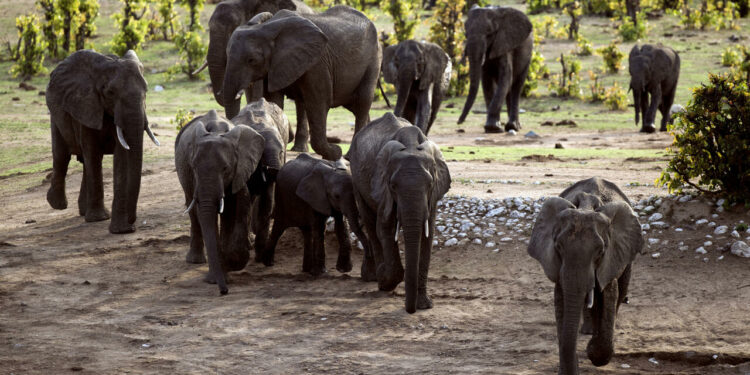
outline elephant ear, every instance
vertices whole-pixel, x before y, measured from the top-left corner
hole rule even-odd
[[[383,54],[382,67],[383,76],[386,82],[393,84],[397,82],[398,72],[397,68],[394,61],[395,54],[397,49],[398,49],[398,45],[392,45],[387,47],[383,50]]]
[[[523,43],[532,31],[532,25],[529,19],[523,12],[510,8],[499,8],[495,10],[497,19],[495,21],[496,29],[489,55],[491,59],[497,58],[508,53]]]
[[[236,162],[234,178],[232,184],[232,192],[235,194],[244,187],[257,167],[264,150],[265,140],[259,133],[247,126],[243,125],[237,125],[232,130],[222,135],[232,141],[236,151]]]
[[[428,140],[417,146],[430,150],[435,162],[435,170],[433,176],[433,188],[432,192],[435,197],[435,201],[440,200],[448,191],[450,189],[451,179],[449,170],[441,152],[438,146],[429,140]]]
[[[638,45],[636,45],[638,44],[634,45],[629,54],[629,63],[632,62],[633,59],[640,55],[640,49]]]
[[[98,82],[90,65],[99,64],[108,64],[104,59],[113,60],[110,58],[101,56],[81,61],[83,55],[87,52],[78,52],[62,62],[52,73],[50,88],[54,85],[59,92],[58,96],[64,110],[80,123],[89,128],[101,131],[103,120],[104,110],[101,98],[100,88],[96,86]],[[116,73],[116,70],[105,69],[106,72]]]
[[[442,84],[446,69],[450,63],[449,58],[438,46],[429,44],[423,44],[424,57],[425,61],[424,70],[420,82],[420,90],[426,90],[430,84]]]
[[[278,19],[274,18],[264,24],[276,33],[274,39],[274,49],[272,54],[268,76],[268,90],[273,93],[290,85],[302,76],[306,71],[319,62],[323,50],[328,43],[328,39],[321,29],[307,19],[299,16],[290,16]]]
[[[605,253],[596,270],[597,279],[601,288],[607,285],[621,274],[627,265],[633,262],[637,254],[642,253],[644,244],[644,240],[641,233],[641,227],[637,217],[628,204],[624,202],[610,202],[595,210],[610,219],[610,224],[607,229],[602,229],[606,233],[599,233],[605,240]]]
[[[542,266],[546,276],[553,282],[558,282],[561,263],[561,259],[555,250],[555,237],[558,232],[558,215],[565,210],[570,209],[575,209],[574,205],[565,199],[557,197],[551,197],[545,201],[538,215],[532,231],[531,238],[527,250],[528,254],[539,262]]]
[[[372,199],[379,204],[378,210],[378,214],[386,218],[390,218],[393,214],[393,207],[395,203],[390,190],[390,178],[392,174],[389,168],[389,163],[393,155],[397,152],[405,150],[407,148],[400,142],[392,140],[385,144],[378,154],[375,161],[375,171],[371,183]]]
[[[302,179],[299,183],[296,190],[296,195],[310,205],[316,211],[328,216],[332,215],[332,208],[327,197],[324,176],[334,170],[323,163],[318,163],[309,174]]]

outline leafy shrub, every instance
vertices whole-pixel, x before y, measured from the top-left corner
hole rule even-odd
[[[45,71],[43,66],[44,56],[44,52],[46,48],[46,44],[40,30],[39,20],[36,15],[31,14],[16,17],[16,27],[18,31],[19,41],[13,53],[16,62],[11,69],[11,74],[15,77],[21,76],[25,80],[32,76]]]
[[[146,10],[146,0],[120,0],[123,4],[122,12],[113,14],[112,17],[118,30],[114,36],[110,44],[110,48],[113,53],[118,55],[122,55],[129,50],[139,50],[143,41],[145,40],[146,30],[146,22],[142,22],[141,20]]]
[[[637,17],[637,23],[635,23],[628,16],[624,17],[622,24],[618,27],[618,32],[622,39],[627,42],[631,41],[635,41],[639,39],[644,38],[647,34],[647,24],[644,12],[639,12],[636,17]]]
[[[59,30],[61,22],[59,15],[56,10],[56,0],[37,0],[37,6],[42,12],[44,18],[44,22],[41,27],[44,37],[44,39],[47,45],[48,55],[55,58],[59,56],[58,48]]]
[[[613,73],[617,73],[621,68],[621,63],[624,57],[624,53],[619,50],[618,46],[614,40],[608,46],[600,48],[597,51],[603,58],[605,64],[605,68],[607,72]]]
[[[95,22],[99,14],[99,5],[97,0],[80,0],[78,10],[78,19],[76,32],[74,40],[75,40],[75,49],[80,50],[86,48],[86,41],[91,38],[96,29]]]
[[[611,110],[625,110],[627,107],[628,97],[626,92],[616,81],[612,86],[606,89],[604,96],[604,103],[607,108]]]
[[[590,78],[593,83],[589,85],[590,90],[592,95],[588,98],[592,102],[603,102],[605,98],[606,94],[606,89],[600,80],[600,76],[595,72],[590,70],[588,73]]]
[[[602,0],[588,0],[583,2],[583,10],[584,14],[593,15],[603,15],[608,17],[612,17],[614,15],[615,7],[619,6],[618,1]]]
[[[462,47],[465,39],[463,21],[463,11],[465,7],[465,0],[437,0],[434,9],[434,13],[430,21],[430,27],[428,37],[429,41],[439,45],[451,59],[453,69],[451,74],[451,78],[447,92],[447,96],[462,96],[467,92],[469,83],[468,70],[468,65],[463,63],[460,60],[462,52]]]
[[[394,35],[397,41],[399,42],[413,38],[419,15],[418,11],[421,6],[421,2],[418,0],[388,0],[384,0],[385,11],[393,17]]]
[[[722,65],[728,67],[739,65],[741,61],[740,57],[737,51],[731,47],[727,47],[722,54]]]
[[[695,29],[706,30],[706,28],[713,28],[717,30],[724,29],[740,29],[736,21],[739,17],[738,4],[731,2],[723,1],[721,2],[713,0],[701,0],[701,4],[699,9],[695,9],[687,0],[683,0],[682,6],[679,13],[680,17],[680,24],[689,29]]]
[[[593,54],[593,46],[591,42],[583,36],[579,34],[576,40],[577,42],[577,47],[576,54],[579,56],[589,56]]]
[[[176,124],[176,130],[180,130],[195,117],[195,112],[192,110],[187,110],[179,108],[175,118],[170,120],[170,123]]]
[[[580,85],[580,77],[581,63],[575,58],[561,54],[560,58],[558,60],[562,66],[562,72],[553,76],[548,88],[557,96],[560,97],[581,98],[583,94]]]
[[[548,78],[550,73],[548,68],[544,62],[545,60],[542,54],[535,48],[532,52],[532,54],[529,66],[528,74],[521,93],[522,97],[529,97],[533,95],[537,89],[539,80]]]
[[[725,74],[721,75],[709,74],[709,83],[693,89],[693,95],[684,113],[677,114],[677,122],[669,127],[675,139],[669,150],[673,156],[667,167],[656,182],[662,185],[667,185],[670,191],[681,191],[684,185],[690,185],[704,193],[715,193],[725,196],[730,200],[750,204],[750,153],[750,92],[747,82],[738,74]]]
[[[578,36],[580,18],[583,12],[580,5],[579,1],[573,1],[568,3],[567,3],[563,9],[563,12],[571,18],[571,22],[567,27],[567,34],[569,40],[576,40]]]
[[[556,18],[551,16],[542,16],[542,17],[532,20],[533,30],[535,30],[535,39],[538,34],[541,42],[541,38],[546,39],[552,38],[557,39],[564,38],[566,35],[566,29],[562,27],[557,29],[558,22]]]
[[[159,15],[159,22],[157,26],[164,40],[171,40],[175,35],[175,29],[179,29],[179,23],[177,19],[177,13],[171,0],[158,0],[158,4],[157,11]]]
[[[536,14],[548,11],[555,8],[559,8],[559,0],[555,1],[556,0],[527,0],[527,12],[530,14]]]
[[[176,65],[168,69],[165,73],[167,79],[170,80],[177,74],[181,72],[187,75],[189,79],[200,79],[203,73],[192,74],[200,65],[204,59],[208,49],[207,45],[203,41],[200,32],[204,28],[200,25],[199,18],[200,12],[203,8],[204,0],[182,0],[182,4],[188,8],[187,23],[183,30],[174,37],[175,44],[178,49],[180,58]]]

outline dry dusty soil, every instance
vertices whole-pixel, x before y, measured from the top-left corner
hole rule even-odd
[[[184,200],[170,159],[145,164],[136,233],[114,236],[107,232],[108,222],[85,223],[74,208],[55,212],[44,201],[48,184],[39,173],[39,186],[0,195],[0,373],[192,373],[351,374],[435,373],[555,374],[558,361],[553,306],[553,284],[546,279],[540,266],[525,253],[531,220],[520,221],[510,240],[483,238],[483,243],[444,247],[445,236],[434,250],[428,286],[435,308],[410,315],[404,311],[403,284],[392,293],[378,292],[376,284],[359,280],[360,251],[355,249],[355,269],[347,275],[335,271],[336,239],[330,232],[327,239],[329,273],[316,279],[301,272],[301,236],[296,229],[287,230],[280,243],[274,268],[252,263],[243,271],[231,274],[230,294],[220,297],[216,287],[201,282],[207,266],[185,264],[190,219],[182,213]],[[666,228],[649,230],[645,237],[658,239],[634,263],[629,305],[621,307],[616,326],[616,354],[609,365],[595,369],[585,357],[586,336],[578,338],[582,373],[750,374],[750,260],[729,254],[725,246],[734,240],[694,221],[702,217],[729,227],[748,218],[746,208],[732,208],[712,219],[715,203],[696,199],[681,205],[665,197],[658,209],[665,217]],[[590,160],[577,166],[559,167],[566,161],[540,159],[511,162],[449,162],[455,180],[450,195],[485,198],[556,195],[571,182],[597,174],[623,185],[633,181],[654,181],[659,171],[649,162],[620,160],[613,164]],[[567,144],[617,141],[620,148],[632,141],[663,149],[670,141],[669,135],[637,135],[632,129],[602,135],[580,134]],[[435,136],[437,144],[471,145],[482,133]],[[623,187],[634,202],[667,191],[644,185]],[[81,174],[68,176],[68,199],[74,207]],[[106,202],[111,200],[111,171],[105,171]],[[705,256],[693,252],[707,240],[706,235],[713,235]],[[170,134],[159,152],[168,155],[173,151]],[[499,144],[510,142],[505,135],[493,135],[490,141]],[[0,181],[13,185],[15,176]],[[499,245],[486,248],[488,240]],[[678,242],[689,248],[680,252]],[[555,137],[540,142],[556,143]]]

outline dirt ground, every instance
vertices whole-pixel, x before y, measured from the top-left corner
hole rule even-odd
[[[392,293],[377,291],[377,285],[359,280],[360,251],[354,250],[354,271],[344,276],[333,269],[336,253],[335,235],[327,236],[329,274],[316,278],[301,273],[301,237],[296,229],[288,230],[278,246],[276,266],[269,268],[251,262],[244,271],[231,274],[230,294],[220,297],[216,287],[200,281],[208,267],[184,263],[189,241],[189,218],[181,214],[184,201],[171,159],[145,165],[139,204],[137,233],[113,236],[107,232],[108,222],[85,223],[75,209],[53,211],[44,200],[48,183],[0,196],[0,355],[0,373],[201,373],[342,374],[445,373],[554,374],[558,362],[553,307],[553,284],[546,279],[539,264],[527,255],[525,242],[505,242],[497,254],[479,245],[435,247],[428,285],[435,308],[410,315],[404,311],[403,284]],[[648,233],[668,244],[638,257],[634,265],[629,305],[622,305],[616,325],[615,356],[609,365],[595,369],[585,357],[586,336],[578,338],[582,373],[750,374],[750,260],[728,255],[719,261],[720,250],[712,250],[708,262],[695,258],[694,249],[705,240],[706,233],[684,221],[685,232],[664,231]],[[568,183],[597,174],[623,185],[635,181],[653,182],[660,171],[650,162],[623,160],[614,164],[590,160],[578,167],[559,168],[559,160],[505,162],[449,162],[454,181],[450,194],[488,198],[557,195]],[[598,135],[584,134],[568,137],[567,144],[597,147],[596,142],[627,148],[628,142],[665,147],[671,138],[664,134],[640,135],[630,129]],[[472,145],[482,133],[435,136],[437,144]],[[667,195],[662,188],[644,185],[623,187],[633,201],[655,194]],[[746,210],[735,209],[713,220],[720,224],[748,220]],[[68,176],[68,200],[74,207],[81,175]],[[111,201],[111,171],[105,171],[105,201]],[[486,179],[521,181],[513,184],[457,182]],[[490,136],[494,143],[521,141],[502,134]],[[694,202],[697,211],[713,212],[708,203]],[[168,138],[158,152],[168,154],[174,149]],[[679,252],[675,242],[683,241],[691,250]],[[535,141],[553,145],[560,140],[554,137]],[[13,176],[0,183],[13,184]],[[687,219],[667,216],[666,221]],[[661,257],[650,257],[657,249]]]

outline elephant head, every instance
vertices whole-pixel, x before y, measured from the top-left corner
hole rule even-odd
[[[247,244],[247,225],[238,224],[236,229],[240,235],[233,235],[240,245],[219,247],[217,231],[217,215],[224,214],[225,197],[237,206],[230,209],[238,215],[246,215],[247,207],[242,207],[236,196],[246,188],[246,184],[255,170],[262,156],[265,141],[263,137],[251,128],[244,125],[231,126],[227,120],[219,117],[214,110],[193,121],[185,132],[181,133],[176,146],[184,149],[189,168],[193,173],[193,199],[187,208],[188,212],[195,207],[202,232],[209,264],[209,277],[217,283],[222,294],[228,293],[224,272],[243,268],[249,259],[249,250]],[[226,238],[222,238],[222,243],[229,243]],[[222,233],[226,232],[224,225],[222,221]]]
[[[224,106],[222,88],[227,60],[226,52],[229,39],[236,28],[244,24],[256,15],[263,12],[275,13],[282,9],[297,10],[297,5],[291,0],[230,0],[220,2],[216,7],[209,20],[209,43],[205,66],[208,66],[213,93],[216,100],[220,105]]]
[[[239,108],[239,102],[243,89],[258,80],[267,78],[269,92],[276,92],[290,85],[298,79],[310,68],[320,61],[321,52],[327,43],[327,38],[317,26],[307,19],[288,11],[281,11],[270,20],[257,25],[241,27],[232,34],[227,49],[227,61],[223,87],[223,102],[227,112],[227,117],[235,117]]]
[[[296,190],[296,195],[308,204],[316,211],[327,216],[331,216],[336,212],[342,213],[353,226],[359,227],[359,215],[354,196],[351,173],[345,168],[338,167],[329,162],[324,161],[316,163],[315,167],[304,177],[300,181]],[[313,158],[307,154],[300,154],[299,158]]]
[[[425,284],[434,231],[437,203],[449,190],[451,178],[448,168],[438,147],[426,138],[419,128],[412,126],[399,128],[390,141],[386,143],[378,153],[375,162],[376,166],[371,184],[373,201],[378,202],[377,214],[379,223],[383,223],[387,228],[385,236],[397,236],[400,225],[403,229],[406,265],[404,278],[406,291],[405,308],[408,313],[414,313],[418,307],[426,309],[430,306],[418,306],[418,287]],[[378,277],[381,289],[392,290],[400,281],[393,270],[393,265],[386,262],[383,270],[379,269],[378,274],[385,273],[385,278]],[[380,121],[399,121],[391,114],[386,114]],[[425,290],[421,292],[426,297]],[[390,251],[384,248],[384,252]]]
[[[643,50],[636,45],[631,50],[629,56],[630,88],[632,90],[635,110],[635,124],[639,124],[639,118],[642,113],[645,122],[646,120],[646,112],[648,109],[648,87],[652,79],[652,61],[653,57],[652,50],[645,45]]]
[[[577,334],[584,304],[601,314],[594,318],[594,335],[588,346],[588,356],[595,366],[607,365],[613,354],[613,333],[617,299],[616,280],[642,249],[644,244],[639,221],[627,202],[615,201],[598,206],[595,210],[576,209],[575,205],[566,199],[554,197],[545,201],[535,223],[528,249],[528,254],[540,262],[547,277],[556,283],[556,309],[562,310],[562,319],[558,321],[558,330],[560,374],[578,374],[576,347]],[[593,307],[595,295],[597,307]]]
[[[482,67],[487,59],[496,59],[506,55],[519,46],[529,37],[532,31],[532,25],[527,16],[522,12],[512,8],[502,7],[474,7],[469,11],[465,26],[466,39],[464,56],[469,60],[470,89],[462,113],[457,123],[462,123],[465,119],[475,100],[482,75]]]

